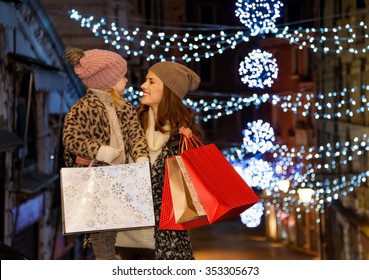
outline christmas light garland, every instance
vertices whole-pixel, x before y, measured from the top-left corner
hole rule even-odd
[[[70,18],[76,21],[80,22],[81,27],[89,29],[97,37],[102,37],[105,43],[110,44],[116,49],[124,51],[128,55],[138,56],[144,53],[148,61],[154,60],[191,61],[200,61],[201,59],[208,58],[224,53],[227,49],[233,49],[239,44],[243,42],[249,42],[251,37],[255,32],[249,31],[245,31],[243,26],[208,25],[205,27],[190,27],[186,28],[173,26],[160,27],[161,29],[169,31],[166,33],[161,31],[155,32],[159,27],[153,27],[151,31],[146,25],[133,27],[132,29],[117,26],[114,18],[108,20],[104,17],[99,20],[92,16],[84,17],[76,9],[69,10]],[[299,45],[299,49],[308,48],[315,52],[332,53],[340,54],[345,52],[354,54],[365,53],[369,50],[369,44],[362,44],[360,41],[368,38],[368,27],[364,22],[360,22],[357,26],[352,26],[349,24],[332,28],[322,28],[318,29],[310,28],[304,28],[292,29],[288,26],[281,28],[262,28],[258,31],[264,30],[273,31],[274,35],[278,38],[286,40],[291,44]],[[181,55],[174,55],[169,52],[175,48]],[[160,54],[155,53],[158,49]],[[360,49],[356,45],[362,46]]]
[[[288,213],[292,204],[299,205],[302,203],[297,199],[297,189],[301,187],[306,187],[314,189],[315,193],[309,207],[304,210],[314,209],[318,212],[323,210],[322,204],[325,202],[329,203],[343,196],[347,195],[351,192],[367,183],[369,176],[369,171],[364,171],[357,174],[333,174],[321,176],[319,164],[309,162],[309,160],[318,160],[322,157],[321,153],[325,152],[327,156],[331,156],[332,150],[336,151],[332,156],[337,157],[341,155],[346,155],[348,150],[351,153],[360,151],[359,155],[363,155],[363,148],[369,152],[369,139],[366,134],[363,134],[361,139],[355,136],[353,146],[350,141],[338,142],[334,145],[328,144],[317,148],[313,147],[308,148],[302,147],[300,149],[294,148],[288,149],[285,145],[281,146],[276,145],[276,149],[260,149],[259,155],[249,158],[246,154],[250,154],[250,149],[244,148],[244,156],[237,158],[229,158],[229,154],[223,151],[237,171],[251,187],[264,190],[266,194],[265,203],[270,206],[272,204],[278,209]],[[287,193],[281,194],[276,184],[281,180],[287,180],[291,183],[291,187]],[[248,125],[248,135],[267,124],[262,121],[257,121]],[[273,152],[275,162],[268,162],[260,158],[265,151]],[[259,141],[259,143],[267,143],[267,141]],[[304,153],[308,153],[307,157],[303,157]],[[239,155],[240,150],[236,150],[237,154]],[[277,166],[279,171],[277,175]]]
[[[291,111],[296,114],[307,116],[312,113],[315,119],[339,119],[347,117],[352,117],[358,114],[369,111],[369,102],[365,94],[361,94],[358,100],[346,97],[349,94],[360,93],[360,88],[364,92],[369,90],[369,85],[364,85],[360,87],[353,87],[350,90],[345,88],[339,92],[317,93],[299,92],[292,94],[287,94],[284,92],[271,94],[267,93],[258,94],[254,93],[247,97],[236,97],[229,93],[230,97],[226,100],[221,100],[214,98],[210,101],[192,95],[191,98],[187,98],[182,101],[193,109],[199,114],[202,121],[206,122],[211,119],[217,119],[223,116],[230,115],[247,107],[252,105],[257,107],[264,103],[268,102],[275,106],[279,106],[284,112]],[[125,97],[135,105],[139,105],[140,91],[136,90],[132,87],[126,89]],[[327,101],[331,98],[337,99],[338,96],[341,100],[334,103]],[[329,110],[336,110],[336,112],[326,112]]]

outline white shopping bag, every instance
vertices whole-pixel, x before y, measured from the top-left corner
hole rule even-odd
[[[153,198],[152,193],[149,163],[146,162],[142,163],[129,163],[129,164],[95,167],[61,168],[61,189],[63,232],[65,234],[91,232],[107,230],[117,230],[131,228],[137,228],[154,226]]]

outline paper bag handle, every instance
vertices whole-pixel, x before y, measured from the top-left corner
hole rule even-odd
[[[185,135],[181,134],[179,145],[179,149],[180,153],[187,150],[200,147],[205,145],[194,135],[190,136],[192,137],[188,137]]]

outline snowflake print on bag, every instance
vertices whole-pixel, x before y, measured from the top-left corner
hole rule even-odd
[[[62,168],[61,172],[62,182],[61,186],[62,190],[63,205],[64,233],[73,233],[90,232],[104,230],[119,229],[152,226],[154,225],[153,203],[149,163],[145,162],[110,166],[79,168]]]

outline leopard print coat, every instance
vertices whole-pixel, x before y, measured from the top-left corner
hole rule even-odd
[[[64,154],[66,166],[76,166],[74,159],[77,155],[87,159],[95,159],[100,146],[105,145],[109,146],[110,140],[110,126],[107,112],[104,105],[96,95],[91,90],[87,90],[87,94],[79,100],[71,107],[64,120],[63,134],[62,139],[65,151]],[[137,117],[137,113],[133,105],[124,100],[124,105],[120,107],[116,106],[116,111],[118,119],[121,123],[121,127],[125,145],[126,163],[128,163],[128,155],[135,161],[140,157],[148,157],[147,142],[142,127],[139,122]]]

